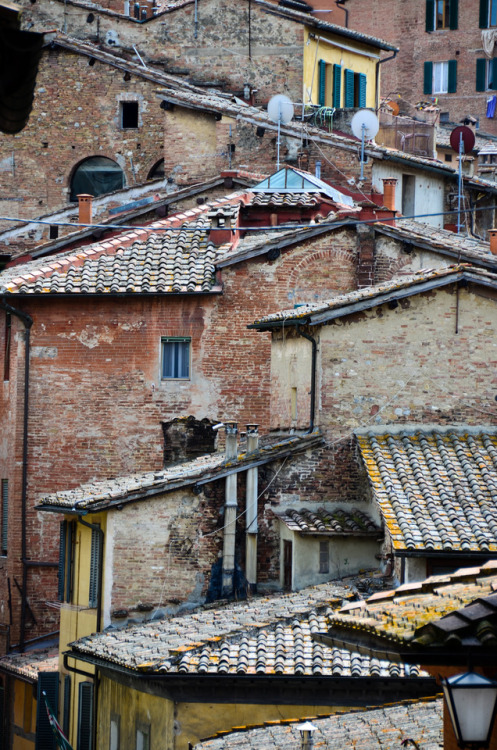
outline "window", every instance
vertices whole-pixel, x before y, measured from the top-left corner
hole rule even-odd
[[[163,380],[170,379],[188,379],[190,376],[190,350],[191,338],[163,338],[161,344],[162,348],[161,357],[161,377]]]
[[[344,107],[347,108],[354,107],[354,89],[355,79],[354,72],[349,69],[344,69]]]
[[[450,113],[448,112],[441,112],[440,115],[440,123],[446,123],[450,122]]]
[[[41,671],[38,675],[37,694],[37,702],[36,735],[35,750],[57,750],[56,740],[49,721],[43,694],[44,693],[49,704],[56,717],[58,716],[59,672],[45,672]]]
[[[8,486],[8,479],[2,479],[1,486],[1,551],[1,555],[6,557],[8,548],[8,501],[9,497]]]
[[[89,594],[89,607],[93,608],[98,606],[98,602],[100,590],[102,562],[102,533],[99,527],[97,528],[92,528],[91,545],[90,571]]]
[[[340,108],[341,104],[341,76],[342,66],[337,64],[328,64],[323,60],[319,60],[319,81],[318,102],[320,106]]]
[[[434,94],[455,93],[457,88],[457,60],[450,60],[441,62],[424,62],[424,94]]]
[[[484,58],[479,58],[476,62],[476,91],[490,91],[497,90],[497,58],[488,59]]]
[[[358,108],[362,108],[366,107],[366,91],[367,79],[365,74],[359,73],[354,73],[354,107]]]
[[[441,29],[458,29],[458,0],[426,0],[426,31],[430,32]]]
[[[497,0],[480,0],[480,11],[479,24],[480,28],[488,28],[497,26]]]
[[[120,123],[122,129],[134,129],[138,128],[139,121],[138,117],[139,111],[137,101],[120,101]]]
[[[77,740],[77,746],[78,750],[92,750],[93,742],[93,683],[87,681],[79,683],[78,723]]]
[[[136,750],[150,750],[150,725],[140,722],[137,724],[136,735]]]
[[[75,527],[74,523],[63,520],[60,524],[59,551],[58,578],[58,600],[62,602],[70,602],[72,595],[72,580],[73,558],[74,539]]]
[[[119,750],[120,746],[120,716],[116,714],[111,714],[110,721],[110,731],[109,746],[109,750]]]
[[[123,188],[125,184],[124,172],[118,164],[109,158],[103,157],[90,157],[79,164],[73,174],[71,181],[71,186],[70,201],[77,201],[77,194],[89,194],[95,197],[104,194]]]
[[[329,541],[321,541],[319,544],[319,573],[323,573],[325,574],[329,573],[329,564],[330,560],[329,553]]]

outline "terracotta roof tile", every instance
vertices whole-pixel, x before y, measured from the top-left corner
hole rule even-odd
[[[278,515],[279,519],[292,530],[302,534],[318,534],[330,536],[371,536],[378,537],[381,533],[381,529],[369,516],[359,509],[355,508],[350,509],[340,508],[328,509],[321,507],[314,511],[303,508],[298,510],[292,509]]]
[[[38,649],[18,654],[13,653],[3,657],[0,660],[0,670],[29,679],[31,681],[36,682],[38,677],[38,673],[42,671],[58,671],[58,647],[54,646],[48,648]]]

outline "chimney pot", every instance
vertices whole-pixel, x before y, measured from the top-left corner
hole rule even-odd
[[[488,231],[490,239],[490,250],[493,255],[497,255],[497,228],[495,228],[488,230]]]
[[[250,453],[257,450],[259,441],[258,424],[246,424],[247,436],[247,452]]]
[[[396,211],[395,204],[395,191],[396,185],[398,181],[396,178],[388,178],[381,180],[383,181],[384,191],[383,202],[385,207],[392,211]]]
[[[232,421],[225,421],[226,445],[226,458],[234,458],[237,456],[238,444],[237,438],[238,436],[238,426],[236,422]]]
[[[92,224],[92,208],[93,196],[89,194],[77,194],[78,202],[79,213],[78,220],[80,224]]]

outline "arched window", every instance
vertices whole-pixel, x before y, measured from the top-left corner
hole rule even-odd
[[[148,180],[155,179],[164,178],[165,175],[164,170],[164,159],[161,159],[157,162],[156,162],[150,171],[147,178]]]
[[[70,201],[77,201],[77,194],[89,194],[95,197],[104,194],[123,188],[125,184],[125,179],[124,172],[118,164],[109,158],[103,157],[90,157],[79,164],[73,174],[71,181],[71,188]]]

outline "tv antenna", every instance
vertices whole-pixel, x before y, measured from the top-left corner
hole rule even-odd
[[[376,115],[373,111],[366,109],[361,109],[355,113],[351,121],[351,130],[355,137],[361,139],[361,167],[360,180],[363,181],[364,177],[364,154],[365,140],[372,140],[378,132],[379,128],[379,121]]]
[[[290,122],[294,115],[294,107],[292,101],[285,95],[279,94],[272,97],[269,101],[267,107],[268,117],[274,122],[278,123],[277,140],[277,171],[280,167],[280,133],[281,123],[286,124]]]
[[[468,126],[458,126],[450,133],[450,144],[453,150],[459,154],[458,179],[458,209],[457,232],[459,234],[462,227],[461,222],[461,209],[463,198],[462,160],[463,154],[469,153],[473,150],[475,143],[475,134]]]

